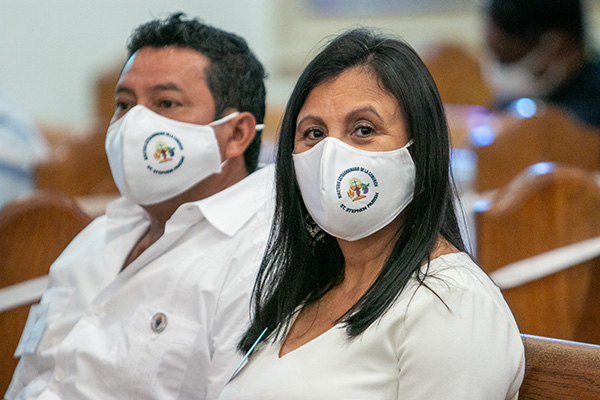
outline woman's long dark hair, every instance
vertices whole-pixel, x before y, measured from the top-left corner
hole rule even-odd
[[[392,252],[372,286],[340,320],[346,327],[350,338],[360,335],[392,305],[416,271],[421,283],[424,276],[419,271],[422,264],[427,261],[440,235],[459,250],[465,250],[461,237],[453,204],[454,190],[449,169],[449,136],[442,103],[434,81],[426,67],[413,49],[402,41],[381,35],[364,27],[346,32],[334,39],[309,64],[300,77],[288,102],[282,124],[276,167],[276,209],[273,227],[254,289],[252,321],[238,346],[241,351],[247,352],[266,327],[268,333],[260,341],[275,340],[284,336],[296,309],[301,305],[313,303],[344,278],[344,258],[335,238],[325,233],[324,241],[315,246],[305,226],[307,214],[296,180],[292,160],[297,116],[311,90],[351,68],[360,67],[374,74],[382,86],[396,98],[404,116],[408,134],[414,141],[411,150],[416,166],[415,191],[413,201],[404,212],[405,220]]]

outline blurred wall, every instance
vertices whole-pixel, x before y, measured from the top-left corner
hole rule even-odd
[[[419,51],[439,39],[458,41],[474,51],[480,50],[482,20],[476,0],[427,0],[427,8],[409,8],[406,13],[358,13],[326,15],[315,9],[314,4],[327,4],[324,0],[82,0],[0,0],[0,91],[31,115],[35,120],[44,124],[86,126],[94,114],[94,82],[101,73],[122,63],[125,56],[125,42],[132,30],[142,22],[178,10],[200,17],[208,23],[244,36],[270,73],[267,82],[269,101],[275,104],[284,103],[299,72],[320,46],[324,37],[337,33],[348,27],[357,25],[376,26],[403,37]],[[593,6],[588,18],[594,43],[600,43],[600,1],[592,0]],[[439,1],[445,6],[438,8],[434,5]],[[455,8],[447,5],[452,1],[456,2]]]
[[[273,38],[269,3],[273,0],[103,0],[99,1],[85,0],[0,0],[0,91],[24,109],[37,121],[54,124],[86,124],[93,115],[94,109],[93,88],[94,80],[104,71],[124,61],[126,40],[137,25],[152,18],[164,16],[167,12],[181,10],[189,15],[198,16],[208,23],[234,32],[248,38],[251,46],[261,60],[268,66],[272,63]]]

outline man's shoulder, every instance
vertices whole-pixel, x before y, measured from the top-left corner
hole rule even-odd
[[[107,218],[103,215],[95,219],[78,234],[75,237],[63,251],[54,263],[53,262],[52,268],[56,269],[61,265],[71,265],[71,262],[63,262],[66,260],[75,259],[79,258],[82,254],[89,254],[94,251],[94,249],[104,242],[103,238],[107,230]]]

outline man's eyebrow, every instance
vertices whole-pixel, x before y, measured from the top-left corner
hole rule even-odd
[[[163,84],[158,84],[152,87],[150,91],[173,91],[182,92],[182,89],[174,83],[167,83]],[[122,85],[118,85],[115,90],[115,95],[122,93],[134,94],[134,90],[126,86]]]
[[[180,87],[173,83],[167,83],[165,84],[158,84],[152,87],[153,92],[154,91],[176,91],[181,92],[182,90]]]
[[[115,88],[115,90],[114,94],[117,95],[123,93],[133,94],[133,90],[125,86],[119,85]]]
[[[173,83],[160,83],[160,84],[152,86],[151,90],[155,92],[165,91],[166,90],[173,90],[171,91],[181,92],[182,90],[180,87]],[[133,89],[123,85],[118,85],[115,89],[115,94],[124,93],[133,93]]]

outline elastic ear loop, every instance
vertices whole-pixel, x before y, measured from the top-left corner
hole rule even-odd
[[[231,120],[241,113],[239,111],[235,111],[223,117],[208,124],[208,126],[216,126],[227,122]]]
[[[231,120],[240,114],[240,112],[239,111],[235,111],[223,117],[208,124],[210,126],[216,126],[227,122]],[[264,124],[256,124],[254,129],[262,131],[264,128]]]

